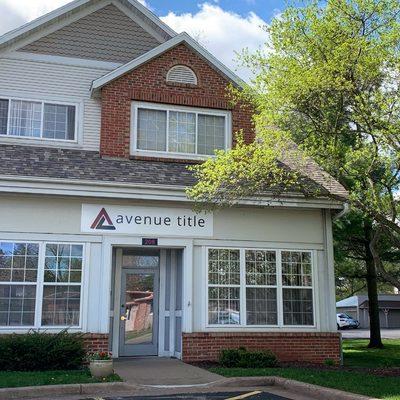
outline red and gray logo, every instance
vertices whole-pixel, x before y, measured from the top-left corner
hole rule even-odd
[[[112,222],[112,221],[105,208],[102,208],[101,210],[94,221],[91,226],[91,229],[100,230],[114,230],[116,229]]]

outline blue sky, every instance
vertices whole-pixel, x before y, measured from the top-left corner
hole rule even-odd
[[[193,37],[224,63],[244,79],[248,79],[250,75],[248,70],[240,65],[237,61],[236,54],[245,48],[256,50],[264,46],[268,38],[262,27],[269,23],[273,17],[284,10],[287,0],[138,0],[152,11],[178,33],[185,31]],[[0,35],[57,8],[69,2],[71,0],[0,0]]]
[[[222,9],[231,11],[239,14],[245,17],[249,12],[254,12],[266,21],[269,22],[272,17],[284,9],[286,5],[285,0],[218,0],[220,1],[209,0],[209,3],[218,4]],[[162,16],[167,14],[171,11],[175,13],[195,13],[198,9],[198,5],[203,2],[196,0],[147,0],[147,4],[151,7],[156,14]]]

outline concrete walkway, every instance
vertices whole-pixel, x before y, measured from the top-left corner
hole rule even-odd
[[[369,329],[354,329],[350,330],[341,330],[342,336],[345,339],[369,339],[370,335],[370,333]],[[381,337],[384,339],[400,339],[400,329],[381,329]]]
[[[121,359],[114,361],[114,370],[124,381],[130,384],[150,386],[189,386],[204,385],[222,380],[222,376],[209,372],[203,369],[186,364],[181,361],[176,359],[156,357],[136,357],[138,358]]]

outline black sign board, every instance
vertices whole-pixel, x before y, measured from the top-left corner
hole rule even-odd
[[[158,246],[158,239],[152,238],[142,238],[142,245],[145,246]]]

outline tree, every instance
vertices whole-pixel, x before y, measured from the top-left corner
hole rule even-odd
[[[370,347],[381,347],[376,298],[376,272],[393,285],[400,288],[400,279],[388,271],[378,252],[383,237],[395,248],[400,248],[400,227],[398,223],[399,201],[397,194],[400,182],[400,97],[399,93],[400,61],[400,3],[396,0],[328,0],[322,5],[316,0],[302,8],[290,7],[266,29],[269,36],[266,49],[253,53],[243,52],[242,60],[257,74],[252,83],[242,90],[232,89],[233,98],[245,99],[255,108],[256,142],[249,144],[244,143],[239,132],[237,146],[229,152],[217,152],[215,158],[193,168],[200,182],[187,193],[203,207],[207,204],[230,205],[245,197],[256,196],[266,191],[279,195],[286,191],[300,190],[307,196],[321,195],[320,188],[308,184],[305,174],[310,156],[348,190],[350,204],[362,213],[364,234],[368,241],[365,251],[369,253],[368,268],[371,326]],[[339,196],[324,193],[337,199]]]

